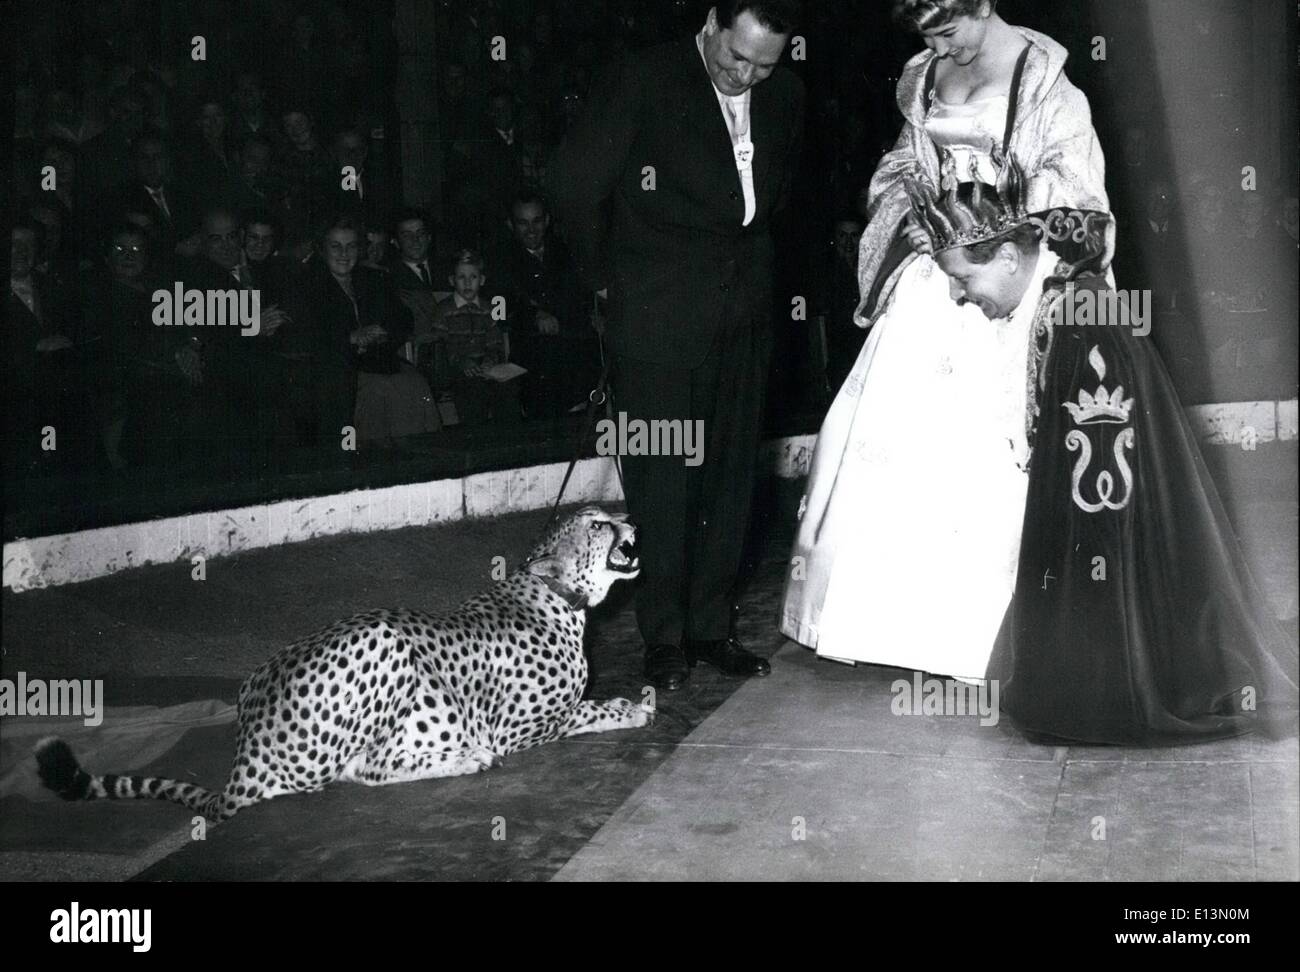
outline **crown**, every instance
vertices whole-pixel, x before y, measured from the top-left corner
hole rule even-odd
[[[916,221],[930,236],[935,252],[983,242],[999,236],[1026,221],[1028,217],[1024,204],[1024,179],[1020,168],[1011,156],[1004,157],[994,143],[990,155],[998,172],[995,186],[984,182],[979,177],[976,157],[972,155],[968,171],[969,181],[959,181],[956,159],[948,149],[942,150],[940,165],[941,185],[937,191],[920,169],[905,178],[904,183]]]
[[[1134,402],[1134,398],[1124,399],[1122,384],[1109,394],[1100,382],[1096,394],[1092,394],[1081,388],[1078,394],[1078,403],[1068,402],[1061,403],[1070,413],[1076,425],[1107,423],[1126,423],[1129,419],[1129,414]],[[1098,346],[1094,346],[1087,359],[1100,380],[1104,381],[1106,369]]]

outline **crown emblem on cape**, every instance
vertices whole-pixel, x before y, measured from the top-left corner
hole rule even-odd
[[[1081,387],[1078,393],[1078,403],[1068,402],[1061,403],[1070,413],[1075,424],[1080,425],[1103,423],[1127,423],[1134,398],[1124,399],[1122,385],[1116,386],[1113,392],[1108,393],[1103,384],[1099,384],[1095,396]],[[1099,347],[1094,346],[1087,359],[1100,380],[1104,381],[1106,369]]]
[[[959,179],[956,158],[948,149],[942,150],[940,162],[941,184],[937,190],[921,170],[903,179],[916,221],[930,236],[935,252],[983,242],[1005,233],[1029,219],[1025,207],[1025,185],[1021,169],[1010,155],[1004,157],[994,143],[990,155],[998,174],[994,186],[984,182],[979,177],[976,157],[972,155],[966,182]]]

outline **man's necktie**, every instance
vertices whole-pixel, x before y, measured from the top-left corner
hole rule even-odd
[[[732,123],[732,130],[733,140],[739,140],[748,134],[749,126],[747,99],[742,96],[738,98],[726,98],[726,104]]]
[[[171,220],[171,214],[162,188],[154,189],[147,187],[154,201],[162,211],[167,219]]]

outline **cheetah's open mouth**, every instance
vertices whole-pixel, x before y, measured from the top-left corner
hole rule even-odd
[[[624,539],[610,550],[607,560],[607,565],[610,570],[621,573],[634,573],[639,571],[639,559],[635,550],[635,542],[631,539]]]

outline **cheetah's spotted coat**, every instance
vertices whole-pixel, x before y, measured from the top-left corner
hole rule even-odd
[[[36,753],[42,780],[66,799],[155,798],[178,802],[214,821],[227,819],[246,806],[284,794],[313,791],[339,779],[377,785],[479,772],[514,752],[570,735],[644,726],[652,720],[654,710],[629,700],[581,701],[589,673],[583,647],[586,607],[599,604],[615,581],[636,576],[635,529],[625,519],[588,506],[545,535],[524,564],[501,583],[443,616],[405,610],[371,611],[342,620],[276,653],[247,679],[238,694],[239,728],[234,765],[223,791],[212,791],[173,779],[89,774],[80,768],[66,742],[52,738],[38,742]]]

